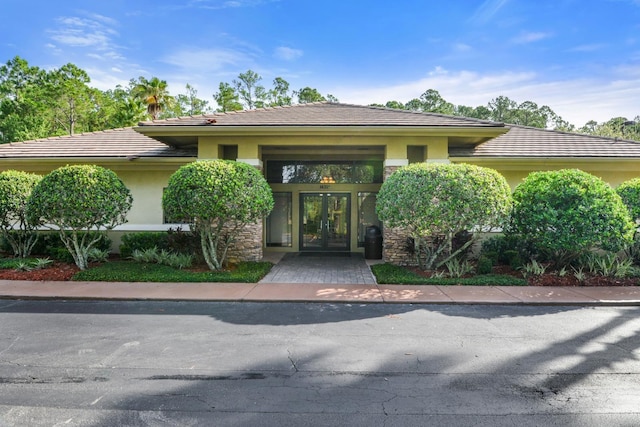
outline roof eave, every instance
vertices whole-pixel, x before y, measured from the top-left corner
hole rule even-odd
[[[449,160],[454,163],[468,163],[491,168],[503,171],[529,171],[551,169],[581,169],[606,172],[613,170],[626,172],[637,171],[640,166],[640,157],[597,157],[593,156],[589,157],[524,157],[520,156],[516,157],[500,156],[450,156]]]
[[[107,163],[111,164],[120,163],[148,163],[177,164],[192,162],[197,159],[197,156],[170,157],[164,156],[143,156],[132,155],[124,157],[75,157],[71,156],[65,157],[38,157],[34,156],[26,157],[0,157],[0,164],[6,164],[26,162],[32,163],[36,162],[40,164],[63,163]]]
[[[223,136],[273,136],[277,135],[298,136],[342,136],[346,135],[371,136],[433,136],[464,137],[480,137],[487,140],[506,133],[508,128],[500,126],[218,126],[214,125],[208,126],[185,126],[174,125],[170,126],[140,126],[133,128],[138,132],[151,138],[172,137]]]

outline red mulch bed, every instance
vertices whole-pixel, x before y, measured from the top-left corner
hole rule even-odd
[[[587,276],[583,282],[578,281],[572,273],[568,273],[562,277],[558,276],[554,271],[540,276],[532,276],[527,279],[528,285],[533,286],[565,286],[569,287],[582,286],[596,287],[599,286],[636,286],[640,283],[638,278],[621,278],[601,276]],[[521,272],[510,268],[509,266],[494,266],[492,274],[510,275],[519,278],[523,277]],[[429,271],[424,271],[417,268],[411,268],[412,271],[421,276],[430,278],[433,272]]]
[[[19,271],[12,269],[0,269],[0,280],[19,280],[42,281],[69,281],[75,273],[79,271],[79,270],[75,264],[71,264],[59,262],[55,262],[47,267],[42,269],[27,271]]]

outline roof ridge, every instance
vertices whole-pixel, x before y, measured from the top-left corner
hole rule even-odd
[[[138,123],[139,127],[145,123],[151,123],[186,120],[196,118],[208,119],[227,115],[248,114],[256,112],[290,108],[294,108],[314,105],[327,104],[341,104],[328,101],[314,101],[316,102],[303,103],[299,103],[288,105],[282,105],[266,106],[250,109],[234,110],[221,112],[217,111],[206,114],[188,115],[176,117],[171,117],[163,119],[148,120],[142,121]],[[341,105],[347,105],[346,103]]]
[[[362,105],[346,103],[333,103],[333,104],[378,110],[395,112],[402,113],[408,113],[417,115],[432,116],[446,118],[460,119],[474,122],[479,123],[497,125],[505,125],[505,122],[500,122],[469,117],[445,114],[441,113],[421,111],[410,110],[374,105]]]

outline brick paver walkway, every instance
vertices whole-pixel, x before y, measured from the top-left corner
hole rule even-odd
[[[334,284],[376,284],[375,279],[369,267],[361,254],[321,254],[291,253],[285,255],[259,283],[311,283]]]

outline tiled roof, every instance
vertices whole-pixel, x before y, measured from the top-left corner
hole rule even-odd
[[[180,118],[141,122],[140,126],[213,126],[217,127],[250,126],[375,126],[460,127],[504,127],[501,123],[430,113],[423,113],[385,108],[325,102],[319,102],[280,107],[274,107]]]
[[[600,157],[627,158],[640,158],[640,142],[557,131],[513,125],[507,125],[509,132],[474,147],[467,147],[451,148],[449,152],[450,157],[501,157],[524,158],[561,158],[565,157],[580,158]]]
[[[79,158],[94,157],[98,158],[159,157],[197,157],[196,150],[177,149],[151,138],[143,135],[130,128],[110,130],[57,137],[5,144],[0,144],[0,159],[5,158]]]

